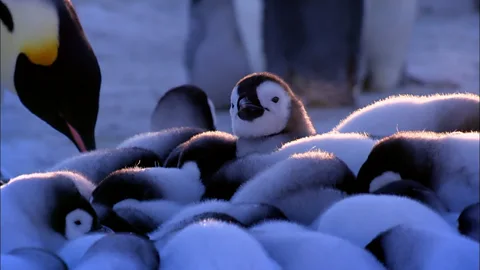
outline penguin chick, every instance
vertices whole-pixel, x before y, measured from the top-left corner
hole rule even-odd
[[[270,224],[262,228],[250,228],[250,233],[263,247],[272,258],[285,270],[309,270],[324,269],[347,270],[355,269],[362,270],[385,270],[385,268],[378,262],[374,256],[360,247],[358,247],[347,241],[337,237],[330,235],[299,228],[284,230],[286,228],[284,224]]]
[[[454,93],[452,94],[439,94],[424,96],[403,95],[391,96],[385,99],[377,101],[352,113],[338,124],[333,130],[339,132],[364,132],[376,137],[384,137],[392,135],[399,131],[418,131],[449,132],[460,131],[464,132],[475,131],[480,131],[480,96],[475,94],[465,93]]]
[[[1,239],[1,253],[7,253],[15,248],[26,247],[34,247],[43,248],[50,251],[55,251],[68,241],[92,231],[100,230],[101,226],[94,210],[88,202],[88,198],[93,190],[93,185],[86,179],[78,174],[70,172],[55,172],[53,173],[38,173],[19,176],[11,180],[8,184],[1,187]]]
[[[292,141],[285,144],[279,149],[269,154],[252,154],[232,161],[227,163],[218,170],[208,181],[212,185],[216,185],[229,182],[234,183],[242,183],[252,178],[258,173],[287,158],[294,154],[298,154],[313,150],[321,150],[332,153],[345,162],[355,175],[367,158],[372,149],[375,144],[374,140],[363,134],[353,133],[326,133],[307,137]]]
[[[168,90],[159,100],[151,116],[150,127],[150,131],[161,131],[166,129],[184,127],[191,127],[214,131],[216,128],[216,119],[215,108],[213,103],[202,89],[194,85],[184,84]]]
[[[280,147],[285,143],[299,138],[314,135],[316,131],[302,103],[295,95],[286,82],[274,74],[266,72],[253,73],[242,78],[235,86],[232,91],[230,112],[233,134],[238,136],[237,149],[237,156],[242,157],[248,154],[255,153],[268,153],[273,151]]]
[[[237,138],[229,133],[218,131],[209,131],[194,136],[189,140],[176,147],[170,154],[164,163],[164,167],[181,167],[185,163],[190,161],[195,162],[200,170],[202,181],[206,181],[222,166],[227,162],[236,158],[236,146]]]
[[[150,239],[166,239],[174,232],[176,232],[180,229],[185,227],[190,224],[198,222],[201,220],[213,218],[225,222],[232,222],[243,227],[249,227],[263,222],[267,220],[286,220],[286,218],[282,211],[275,207],[267,204],[255,203],[232,203],[227,201],[217,200],[207,200],[197,203],[191,204],[185,207],[159,227],[158,229],[150,234]]]
[[[135,167],[147,168],[152,167],[161,166],[161,160],[153,151],[135,147],[130,148],[108,149],[97,150],[77,155],[60,162],[51,168],[49,171],[53,171],[66,170],[81,173],[95,184],[99,184],[103,179],[113,172],[124,168]]]
[[[152,151],[158,156],[161,161],[162,165],[172,150],[179,145],[187,141],[192,137],[205,131],[205,130],[197,128],[187,127],[183,127],[181,128],[174,128],[162,130],[163,131],[141,133],[131,137],[125,140],[116,147],[119,148],[127,148],[136,147],[141,148]]]
[[[184,206],[176,202],[165,200],[160,200],[140,201],[133,199],[126,199],[114,205],[113,210],[130,224],[141,231],[145,235],[152,232],[178,212],[181,211]]]
[[[2,270],[17,270],[21,269],[30,270],[68,270],[67,266],[62,260],[62,259],[53,253],[43,249],[39,248],[24,247],[15,249],[6,254],[0,254],[0,264]]]
[[[92,194],[92,204],[99,204],[111,208],[117,203],[125,199],[148,200],[163,199],[175,201],[183,204],[193,202],[199,200],[204,192],[204,188],[200,180],[200,173],[195,163],[189,162],[184,165],[181,169],[160,167],[156,168],[128,168],[116,171],[105,178],[95,189]]]
[[[92,245],[81,258],[78,264],[74,269],[77,270],[92,270],[115,269],[135,269],[158,270],[160,265],[160,257],[153,243],[146,239],[134,235],[122,233],[110,234],[101,238]]]
[[[162,269],[168,270],[179,269],[187,270],[194,269],[223,269],[280,270],[280,266],[272,259],[268,255],[259,243],[247,232],[235,225],[223,223],[207,223],[205,224],[194,224],[189,226],[182,230],[172,237],[160,251],[162,258]]]
[[[21,103],[32,113],[73,142],[79,151],[84,152],[96,149],[95,132],[99,106],[99,97],[101,85],[101,72],[97,58],[85,34],[82,25],[70,0],[2,0],[0,4],[1,16],[1,89],[0,100],[2,100],[3,92],[7,89],[18,96]]]
[[[284,220],[268,220],[266,221],[250,227],[249,230],[252,233],[258,234],[263,233],[282,233],[286,231],[291,232],[299,232],[312,231],[311,229],[305,226],[298,223]]]
[[[399,224],[404,224],[426,228],[452,234],[458,234],[454,228],[448,224],[446,220],[428,207],[412,199],[391,195],[381,195],[363,194],[348,197],[332,205],[326,210],[312,223],[312,227],[318,231],[343,238],[363,248],[374,238],[382,232]]]
[[[473,239],[480,243],[480,202],[471,205],[465,208],[460,214],[458,218],[458,228],[460,233]]]
[[[164,229],[162,235],[155,233],[156,238],[153,238],[156,246],[158,250],[161,250],[165,245],[173,237],[179,232],[191,225],[196,224],[201,224],[224,223],[236,225],[240,227],[245,228],[246,226],[238,220],[230,215],[225,213],[215,212],[204,212],[184,219],[176,223],[168,223],[168,230]]]
[[[418,227],[405,225],[398,225],[383,232],[366,245],[366,249],[376,256],[377,259],[384,264],[386,268],[393,270],[407,269],[412,270],[449,270],[453,269],[472,270],[480,269],[480,247],[478,243],[466,237],[456,234],[450,234]]]
[[[311,151],[305,153],[292,155],[291,157],[274,165],[268,169],[260,173],[250,180],[242,185],[233,195],[231,199],[231,203],[263,203],[275,206],[285,213],[288,219],[304,225],[309,225],[322,212],[332,204],[346,197],[350,190],[350,185],[354,185],[355,179],[353,174],[348,168],[345,163],[331,154],[319,151]],[[218,194],[222,194],[219,190]]]
[[[392,182],[370,193],[373,194],[383,194],[401,196],[407,197],[413,199],[422,203],[428,206],[440,214],[448,213],[448,210],[444,204],[432,190],[415,181],[405,179]]]
[[[79,262],[82,257],[91,246],[96,242],[107,235],[106,233],[89,233],[84,235],[73,240],[69,241],[64,245],[57,251],[57,255],[63,260],[69,269],[75,269],[75,267]]]
[[[416,181],[433,190],[451,212],[459,212],[469,205],[480,201],[480,180],[479,170],[480,158],[479,154],[480,150],[480,136],[478,132],[464,133],[459,132],[451,133],[416,132],[400,132],[381,140],[375,145],[367,159],[360,169],[357,179],[361,191],[368,191],[372,180],[383,173],[389,171],[397,173],[404,179]]]

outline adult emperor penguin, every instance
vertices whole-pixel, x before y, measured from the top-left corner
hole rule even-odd
[[[360,50],[360,40],[363,12],[363,2],[368,0],[308,0],[286,1],[264,0],[263,21],[263,46],[266,62],[266,70],[278,74],[286,80],[307,105],[334,106],[349,106],[354,105],[353,87],[356,83],[357,63]]]
[[[98,114],[101,73],[98,62],[80,23],[72,3],[68,0],[1,0],[0,5],[1,31],[1,92],[7,89],[17,95],[23,105],[31,112],[71,140],[80,152],[88,151],[96,148],[95,136],[94,132]]]
[[[251,69],[246,55],[246,51],[238,29],[233,0],[189,0],[189,30],[187,41],[185,47],[185,63],[190,83],[204,89],[217,108],[222,109],[228,108],[228,90],[240,78],[250,73]]]
[[[419,9],[422,1],[414,0],[405,0],[401,1],[391,0],[363,0],[364,10],[362,23],[361,46],[361,55],[359,75],[359,80],[361,83],[360,89],[367,91],[371,91],[382,92],[394,90],[396,87],[410,84],[420,86],[428,86],[434,88],[458,88],[457,83],[446,80],[427,81],[414,77],[407,72],[407,60],[414,27],[419,13]]]

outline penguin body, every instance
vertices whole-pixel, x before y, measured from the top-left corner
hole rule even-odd
[[[101,82],[101,73],[98,61],[85,34],[75,10],[71,2],[64,0],[28,0],[24,1],[8,0],[3,0],[0,5],[2,11],[1,34],[1,87],[2,97],[5,88],[17,95],[22,104],[32,113],[71,140],[79,151],[83,152],[96,149],[96,144],[94,132],[96,124],[99,106],[99,97]]]
[[[356,81],[357,65],[360,52],[360,43],[363,12],[363,1],[351,0],[343,1],[325,0],[319,1],[303,0],[292,2],[280,2],[273,0],[264,0],[263,15],[263,49],[266,61],[266,70],[278,74],[286,80],[307,105],[332,107],[339,106],[350,106],[354,104],[353,87]]]
[[[228,269],[277,270],[281,269],[277,263],[272,259],[268,255],[259,243],[246,231],[235,225],[222,222],[208,222],[203,224],[193,224],[176,233],[166,244],[160,251],[162,258],[162,268],[167,270],[180,269],[188,270],[192,269]]]
[[[471,205],[465,208],[460,214],[458,218],[458,228],[461,234],[465,235],[478,242],[480,242],[480,202]]]
[[[189,0],[189,21],[188,34],[185,49],[185,63],[189,83],[204,89],[216,107],[223,109],[229,108],[228,93],[225,89],[230,89],[238,79],[250,73],[251,71],[246,52],[237,24],[233,1],[201,0],[202,1]]]
[[[377,143],[360,170],[357,179],[358,185],[362,187],[362,191],[367,191],[372,180],[384,172],[390,171],[399,174],[401,178],[417,181],[427,187],[432,189],[450,211],[459,212],[469,205],[480,201],[480,183],[479,168],[480,158],[478,154],[480,150],[480,141],[478,132],[461,133],[463,132],[445,133],[421,132],[400,132],[385,138]]]
[[[399,224],[404,224],[422,227],[446,233],[454,234],[458,234],[454,228],[441,216],[426,206],[412,199],[391,195],[382,195],[363,194],[348,197],[332,205],[318,217],[311,226],[318,231],[339,237],[349,241],[363,248],[380,233]]]
[[[200,180],[200,173],[195,163],[189,162],[184,165],[181,169],[157,167],[158,168],[129,168],[115,171],[103,180],[95,189],[92,194],[92,203],[99,204],[112,208],[116,204],[126,199],[133,199],[141,201],[148,200],[165,199],[185,204],[199,200],[204,192],[204,188]]]
[[[314,135],[316,131],[302,103],[295,95],[288,85],[279,77],[274,74],[266,72],[252,73],[238,81],[231,93],[231,103],[230,112],[233,134],[238,137],[237,146],[237,157],[241,157],[253,153],[268,153],[273,151],[280,147],[285,143],[299,138]]]
[[[110,234],[103,237],[94,243],[85,253],[80,260],[78,264],[74,269],[79,270],[92,270],[115,269],[136,269],[155,270],[159,269],[160,263],[160,257],[153,243],[148,240],[131,234],[120,233],[118,234]]]
[[[231,202],[236,203],[265,203],[276,207],[282,210],[289,219],[304,225],[310,225],[318,215],[332,204],[346,197],[349,192],[350,186],[354,184],[355,178],[353,174],[343,162],[331,154],[319,151],[312,151],[293,155],[289,158],[276,164],[260,173],[238,188],[231,198]]]
[[[333,130],[334,131],[345,133],[350,132],[364,132],[375,137],[384,137],[392,135],[399,131],[422,131],[445,132],[463,131],[464,132],[480,130],[480,99],[479,95],[464,93],[455,93],[451,94],[440,94],[424,96],[402,95],[395,95],[375,102],[357,110],[352,113],[340,122]]]
[[[480,245],[476,242],[466,237],[457,234],[448,234],[419,227],[404,225],[399,225],[382,232],[365,247],[380,261],[384,264],[386,268],[393,270],[401,269],[422,270],[448,270],[452,269],[475,270],[480,268],[480,260],[478,255],[480,252]]]
[[[67,266],[62,260],[62,259],[53,253],[43,249],[39,248],[32,248],[27,247],[15,249],[6,254],[0,254],[0,264],[3,270],[16,270],[20,269],[37,270],[68,270]]]
[[[106,233],[89,233],[68,242],[64,245],[57,251],[57,255],[63,260],[68,267],[68,269],[75,269],[75,267],[79,262],[82,257],[93,244],[99,240],[107,235]]]
[[[206,200],[201,202],[188,205],[169,219],[156,230],[149,235],[150,239],[163,239],[162,242],[169,238],[172,234],[189,225],[207,219],[212,219],[224,222],[234,223],[242,227],[250,227],[268,220],[287,220],[282,211],[275,207],[267,204],[257,203],[233,203],[221,200]]]
[[[399,181],[392,182],[370,193],[373,194],[383,194],[401,196],[407,197],[418,201],[430,207],[437,212],[441,214],[449,212],[444,204],[432,190],[424,186],[418,182],[406,179],[398,180]]]
[[[283,270],[305,270],[324,269],[347,270],[353,269],[366,270],[386,270],[368,251],[354,245],[347,241],[337,237],[304,229],[300,229],[294,228],[286,231],[283,224],[270,224],[270,226],[265,226],[259,225],[264,228],[257,228],[253,227],[249,231],[273,259],[279,263]],[[274,228],[279,226],[281,228]]]
[[[185,163],[190,161],[195,162],[200,170],[202,181],[206,181],[227,162],[236,158],[237,138],[231,134],[219,131],[209,131],[194,136],[189,140],[181,144],[171,151],[171,152],[164,163],[164,167],[181,167]]]
[[[49,171],[67,170],[76,172],[82,174],[95,184],[98,184],[111,173],[117,170],[128,167],[144,167],[144,168],[160,166],[162,161],[155,153],[149,150],[136,147],[128,147],[130,148],[104,149],[80,154],[64,160],[53,166]]]
[[[181,85],[168,90],[159,100],[151,115],[150,127],[150,131],[160,131],[173,128],[186,127],[192,127],[207,130],[216,130],[216,120],[215,107],[213,103],[202,89],[194,85]]]
[[[39,173],[19,176],[13,179],[7,184],[1,187],[1,253],[7,253],[16,248],[29,247],[35,247],[45,249],[49,251],[55,251],[68,241],[92,231],[100,230],[101,226],[94,210],[88,201],[94,185],[80,175],[69,172],[56,172],[54,173]]]
[[[369,153],[373,147],[376,141],[363,134],[355,133],[348,133],[344,134],[331,132],[303,138],[284,144],[277,152],[283,155],[290,155],[295,153],[299,153],[317,149],[332,153],[345,162],[353,173],[356,175],[361,166],[366,159]]]
[[[356,175],[368,156],[376,141],[363,134],[353,133],[338,133],[332,132],[330,133],[320,134],[303,138],[286,143],[279,149],[269,154],[252,154],[245,157],[236,159],[226,164],[212,176],[210,182],[214,183],[222,182],[243,183],[250,179],[260,172],[285,159],[294,154],[304,153],[311,150],[320,150],[332,153],[346,163],[351,171]]]
[[[182,143],[187,141],[194,136],[201,133],[205,131],[205,130],[199,128],[185,127],[180,128],[173,128],[155,132],[151,132],[141,133],[133,136],[125,140],[116,147],[119,148],[127,148],[136,147],[145,149],[154,152],[160,159],[163,163],[173,149]]]
[[[122,218],[145,235],[154,231],[162,224],[169,220],[172,216],[181,211],[184,205],[176,202],[165,200],[158,200],[140,201],[133,199],[126,199],[114,205],[113,210]]]

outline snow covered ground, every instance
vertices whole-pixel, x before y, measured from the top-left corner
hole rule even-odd
[[[99,59],[103,75],[103,81],[100,105],[100,110],[96,133],[98,148],[114,146],[127,137],[147,130],[150,114],[157,100],[164,91],[176,85],[187,82],[181,59],[187,31],[187,0],[154,0],[150,1],[108,0],[73,0],[85,30]],[[409,71],[418,77],[430,79],[449,79],[462,85],[460,91],[479,92],[479,17],[477,13],[459,15],[430,15],[420,18],[415,30],[409,57]],[[14,96],[7,92],[1,116],[1,164],[12,176],[42,170],[65,158],[78,153],[72,143],[27,111]],[[319,132],[327,131],[350,112],[350,108],[339,108],[326,110],[314,109],[309,110]],[[248,17],[259,13],[251,1],[238,1],[241,5],[242,14],[251,14],[239,16],[246,29],[255,27],[255,21]],[[228,112],[219,112],[219,129],[230,131]],[[422,94],[438,92],[436,89],[407,88],[394,92]],[[367,104],[386,95],[370,95],[361,96],[361,104]],[[255,40],[255,31],[250,31],[251,36],[246,39],[250,41]],[[247,44],[251,50],[255,50],[255,44]]]

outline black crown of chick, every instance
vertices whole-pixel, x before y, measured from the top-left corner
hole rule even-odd
[[[95,129],[98,114],[101,79],[101,73],[98,61],[83,30],[73,6],[69,0],[0,0],[1,33],[1,82],[2,100],[4,90],[8,89],[17,95],[23,105],[32,113],[69,138],[82,153],[96,148]]]

